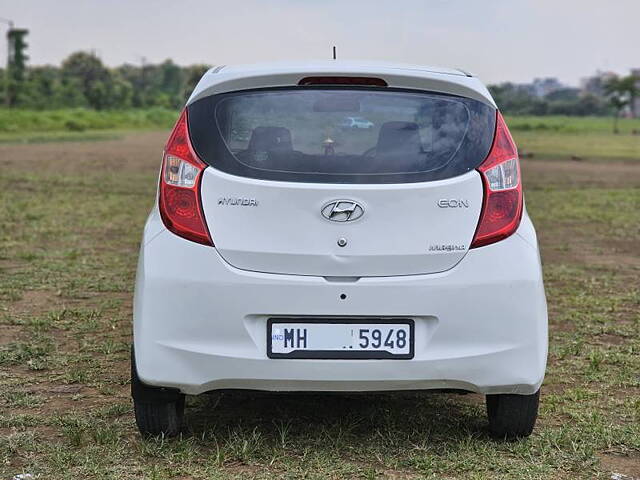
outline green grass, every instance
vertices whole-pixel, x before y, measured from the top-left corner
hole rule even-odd
[[[67,109],[38,111],[0,108],[0,134],[19,135],[34,133],[41,134],[45,132],[70,132],[74,133],[97,130],[113,130],[169,128],[176,122],[177,112],[173,110],[158,108],[106,111],[98,111],[87,109]]]
[[[531,439],[519,442],[496,442],[488,437],[482,397],[470,395],[310,395],[292,396],[239,394],[189,399],[186,414],[187,429],[179,439],[140,439],[135,429],[128,389],[128,351],[131,328],[131,299],[141,229],[156,192],[157,160],[145,167],[126,165],[114,171],[82,166],[83,158],[69,155],[64,159],[72,166],[66,174],[14,167],[4,168],[0,177],[0,479],[24,472],[44,478],[127,479],[327,478],[576,479],[610,478],[612,472],[632,475],[640,466],[640,288],[638,284],[637,247],[640,242],[640,189],[610,182],[603,168],[601,187],[562,184],[561,178],[551,186],[533,176],[527,177],[527,207],[536,224],[540,238],[550,314],[550,352],[538,426]],[[607,459],[627,462],[628,467],[608,467]],[[104,145],[95,145],[105,162]],[[14,154],[31,146],[12,146]]]
[[[618,188],[614,190],[606,188],[569,188],[561,189],[542,188],[527,190],[527,205],[532,204],[531,216],[536,224],[540,224],[540,228],[548,231],[560,224],[564,229],[572,227],[594,229],[593,234],[600,238],[608,238],[633,241],[640,240],[640,192],[638,188]]]
[[[609,117],[580,117],[558,116],[506,116],[505,118],[512,132],[535,131],[546,133],[608,133],[612,133],[613,125],[613,118]],[[632,134],[633,130],[640,131],[640,119],[630,119],[622,118],[618,120],[620,135]]]
[[[506,117],[507,122],[521,153],[543,158],[560,159],[574,158],[590,160],[640,160],[640,119],[619,119],[620,134],[612,134],[612,119],[604,117],[574,117],[552,116],[540,117],[524,116]]]
[[[640,161],[640,135],[614,135],[610,133],[554,133],[535,131],[514,131],[513,134],[521,154],[532,155],[536,158],[557,159],[597,160]]]

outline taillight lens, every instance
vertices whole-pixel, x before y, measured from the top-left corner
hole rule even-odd
[[[484,197],[483,206],[478,226],[470,248],[478,247],[494,243],[511,235],[517,230],[522,215],[523,201],[522,187],[517,149],[511,135],[501,114],[497,111],[496,128],[494,142],[487,158],[478,168],[483,180],[484,190]]]
[[[195,154],[189,140],[187,121],[187,111],[183,110],[171,134],[165,149],[160,179],[159,198],[159,208],[161,216],[166,227],[175,234],[192,241],[206,245],[214,246],[204,218],[200,196],[200,185],[202,173],[207,166]]]

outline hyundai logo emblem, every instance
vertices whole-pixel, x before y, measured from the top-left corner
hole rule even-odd
[[[331,221],[338,222],[344,222],[355,221],[364,215],[364,208],[357,202],[350,200],[334,200],[324,205],[321,210],[323,217]]]

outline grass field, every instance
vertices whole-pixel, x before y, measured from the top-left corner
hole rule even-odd
[[[179,440],[142,440],[136,433],[128,390],[132,289],[141,230],[155,193],[157,169],[166,133],[142,132],[112,140],[0,146],[0,464],[0,480],[28,472],[45,479],[80,478],[84,479],[325,478],[575,479],[610,478],[613,472],[640,479],[640,155],[598,156],[583,143],[601,133],[613,149],[619,137],[602,132],[555,132],[585,148],[587,161],[571,161],[560,155],[542,156],[542,149],[523,161],[527,207],[539,231],[550,314],[550,354],[537,429],[529,440],[512,443],[492,441],[488,435],[481,396],[433,395],[288,396],[240,394],[192,399],[187,402],[187,430]],[[521,144],[550,145],[549,130],[515,130]]]
[[[604,117],[567,117],[557,116],[539,117],[519,116],[506,119],[522,153],[542,157],[542,158],[592,160],[600,161],[605,160],[640,160],[640,119],[619,119],[619,134],[615,135],[612,132],[613,119]]]
[[[120,138],[124,131],[137,130],[147,130],[171,128],[175,121],[177,115],[175,111],[163,108],[156,108],[114,111],[98,111],[81,108],[43,111],[23,110],[0,108],[0,143],[38,143],[54,141],[72,141],[83,140],[87,141]]]

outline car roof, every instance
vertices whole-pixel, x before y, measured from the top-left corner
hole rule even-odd
[[[366,67],[374,69],[381,73],[394,70],[420,71],[452,75],[460,75],[465,76],[469,75],[461,70],[443,67],[367,60],[311,60],[309,61],[285,61],[230,65],[223,65],[212,68],[219,72],[224,71],[228,72],[241,73],[261,71],[276,71],[282,69],[291,69],[302,70],[307,69],[311,71],[319,69],[338,69],[346,71]]]
[[[212,68],[205,73],[186,104],[214,94],[250,89],[298,85],[301,79],[311,76],[363,76],[383,78],[390,87],[447,93],[476,99],[495,107],[495,103],[484,85],[475,77],[458,69],[372,61],[316,60],[312,61],[278,62],[235,65],[223,65]]]

